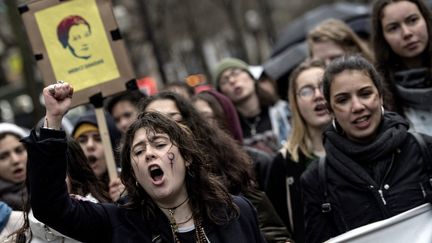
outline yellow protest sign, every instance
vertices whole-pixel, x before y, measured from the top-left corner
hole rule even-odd
[[[62,80],[66,80],[71,83],[77,91],[111,80],[119,77],[119,73],[111,51],[98,9],[95,0],[75,0],[36,12],[35,17],[49,56],[56,79]]]
[[[133,70],[112,10],[111,0],[71,0],[67,1],[49,0],[38,0],[19,7],[19,10],[28,34],[34,55],[46,85],[50,84],[59,80],[63,80],[72,84],[74,88],[73,106],[89,102],[89,98],[99,93],[104,97],[126,90],[126,83],[135,81]]]

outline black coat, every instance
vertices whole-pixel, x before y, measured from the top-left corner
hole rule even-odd
[[[33,130],[29,137],[23,139],[28,151],[29,181],[32,208],[36,218],[62,233],[80,241],[89,242],[173,242],[173,238],[167,217],[159,209],[157,221],[147,221],[142,215],[143,209],[128,209],[111,204],[99,204],[71,199],[68,194],[65,181],[66,175],[66,141],[64,132],[42,129],[39,138]],[[256,212],[250,202],[242,197],[233,196],[234,203],[239,207],[240,216],[223,226],[214,225],[207,221],[202,222],[205,232],[211,242],[265,242],[258,227]]]
[[[332,127],[325,132],[324,144],[327,156],[325,164],[326,172],[325,182],[327,186],[328,197],[324,199],[324,191],[319,179],[318,161],[314,161],[301,178],[305,206],[306,242],[321,242],[355,228],[394,216],[431,200],[432,186],[429,181],[430,173],[426,168],[429,158],[424,158],[419,145],[413,136],[406,131],[408,125],[400,117],[393,113],[386,115],[385,122],[381,126],[376,139],[370,143],[365,145],[355,144],[337,133]],[[322,213],[322,205],[325,201],[331,204],[331,211],[327,213]],[[432,138],[424,135],[428,147],[432,150]]]
[[[294,162],[291,157],[288,151],[285,157],[280,153],[277,154],[271,166],[267,184],[266,192],[276,211],[285,224],[291,231],[293,240],[297,243],[301,243],[304,242],[304,228],[303,205],[303,201],[301,196],[300,177],[306,169],[306,166],[314,159],[306,157],[303,153],[299,153],[299,162]]]

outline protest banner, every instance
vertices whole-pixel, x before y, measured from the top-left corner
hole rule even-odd
[[[21,6],[18,8],[27,32],[36,62],[46,86],[60,80],[70,83],[74,88],[74,95],[72,99],[72,107],[90,102],[94,99],[95,110],[106,157],[110,180],[118,176],[111,147],[109,147],[109,137],[105,118],[103,114],[103,98],[125,90],[127,85],[135,82],[134,73],[114,16],[110,0],[37,0]]]
[[[368,243],[372,242],[389,243],[403,243],[407,242],[414,243],[428,243],[432,242],[432,207],[430,203],[427,203],[410,210],[397,215],[385,220],[380,221],[354,229],[327,241],[324,243],[340,243],[344,242],[355,243]]]

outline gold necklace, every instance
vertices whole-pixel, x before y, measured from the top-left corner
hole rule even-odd
[[[174,207],[168,208],[163,207],[159,206],[159,207],[163,209],[168,210],[169,215],[169,219],[171,227],[176,233],[178,230],[178,224],[176,222],[175,217],[174,219],[175,210],[184,204],[188,201],[188,198],[185,199],[185,200],[178,205]]]
[[[199,218],[195,219],[194,217],[195,231],[195,241],[198,243],[208,243],[205,233],[205,232],[200,219]],[[174,228],[172,224],[170,224],[173,235],[173,236],[175,243],[181,243],[178,237],[178,228],[177,224]]]

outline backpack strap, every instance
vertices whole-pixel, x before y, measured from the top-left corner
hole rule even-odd
[[[409,132],[413,135],[417,142],[420,147],[422,155],[425,159],[429,161],[429,163],[427,163],[427,167],[430,168],[432,164],[432,156],[430,151],[426,144],[426,143],[422,135],[418,133],[414,132]]]
[[[422,135],[418,133],[414,132],[409,132],[412,134],[419,146],[422,154],[423,159],[426,161],[425,166],[429,175],[429,182],[431,185],[432,187],[432,156],[431,152],[426,143]]]
[[[329,201],[328,200],[328,194],[327,181],[326,168],[325,160],[326,162],[326,157],[320,157],[318,163],[318,173],[320,185],[322,186],[323,192],[323,202],[321,206],[322,211],[323,213],[327,213],[331,212],[331,205]]]

